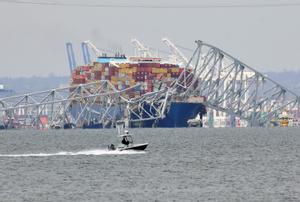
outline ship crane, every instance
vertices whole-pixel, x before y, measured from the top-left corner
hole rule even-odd
[[[137,51],[139,54],[139,56],[144,57],[152,57],[152,55],[149,50],[149,48],[145,47],[141,42],[136,39],[132,39],[131,41],[135,47]]]
[[[185,66],[187,66],[188,62],[187,58],[186,58],[178,48],[167,38],[162,38],[162,42],[167,46],[170,48],[171,52],[178,62],[184,63],[182,64]]]

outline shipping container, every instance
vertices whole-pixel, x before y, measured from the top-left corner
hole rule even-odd
[[[138,84],[142,84],[127,92],[129,97],[133,97],[142,94],[146,92],[150,92],[154,90],[158,90],[161,86],[165,86],[170,84],[173,80],[178,78],[183,69],[177,65],[164,63],[160,63],[162,60],[155,58],[145,58],[137,57],[133,59],[137,62],[122,62],[118,63],[118,68],[114,65],[110,65],[108,62],[104,63],[95,62],[90,65],[80,66],[75,69],[72,73],[72,83],[75,84],[86,83],[87,81],[91,82],[94,80],[109,80],[117,89],[122,90]]]

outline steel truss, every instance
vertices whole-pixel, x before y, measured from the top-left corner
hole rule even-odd
[[[199,95],[204,96],[208,99],[206,103],[207,107],[218,111],[225,112],[231,116],[231,125],[235,127],[235,117],[239,117],[242,119],[247,120],[250,126],[267,126],[271,120],[278,117],[278,114],[285,110],[294,110],[299,117],[299,104],[300,99],[298,95],[254,69],[250,67],[218,48],[201,41],[196,41],[197,47],[187,65],[185,70],[173,84],[173,92],[180,93],[181,96],[186,98],[192,95]],[[191,66],[194,68],[189,68]]]
[[[101,81],[85,84],[76,85],[44,91],[9,97],[0,99],[0,113],[2,113],[1,119],[2,124],[9,128],[15,127],[24,128],[44,128],[48,127],[55,128],[60,128],[67,125],[71,126],[81,127],[85,124],[88,124],[96,119],[104,127],[114,127],[117,120],[123,119],[126,115],[128,120],[133,112],[139,118],[134,121],[139,121],[156,119],[162,117],[162,109],[165,104],[160,98],[162,95],[162,91],[146,94],[138,98],[132,99],[128,98],[126,92],[138,86],[133,86],[121,91],[117,90],[108,80]],[[151,101],[151,110],[155,112],[151,114],[145,112],[144,106]],[[44,125],[41,120],[43,115],[47,115],[48,121],[48,126]],[[77,107],[77,113],[72,113],[73,107]],[[142,112],[145,115],[141,116]]]

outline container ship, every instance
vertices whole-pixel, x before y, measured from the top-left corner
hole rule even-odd
[[[122,96],[129,98],[135,98],[143,95],[146,93],[154,92],[170,86],[173,81],[178,78],[181,73],[184,69],[177,64],[162,62],[162,59],[157,57],[131,57],[127,58],[124,54],[117,54],[111,57],[104,54],[90,64],[76,67],[72,72],[72,78],[71,83],[74,85],[83,84],[100,80],[107,80],[118,90],[130,89],[123,93]],[[200,115],[200,117],[207,112],[203,103],[206,98],[198,98],[196,101],[184,102],[175,101],[171,102],[164,118],[157,120],[149,120],[130,124],[130,127],[188,127],[188,120]],[[114,127],[109,124],[105,126],[99,123],[98,124],[95,116],[95,121],[91,123],[87,123],[83,124],[82,128],[89,128]],[[79,112],[80,109],[73,105],[72,110],[74,115]],[[119,118],[122,119],[122,111],[120,108],[119,113]],[[129,118],[135,119],[134,114]],[[150,109],[147,113],[151,113]]]

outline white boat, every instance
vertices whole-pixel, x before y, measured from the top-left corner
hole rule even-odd
[[[120,146],[115,147],[113,144],[109,145],[108,146],[108,150],[117,150],[121,151],[126,150],[144,150],[147,148],[148,144],[149,143],[145,143],[135,144],[133,142],[133,138],[131,133],[130,135],[128,130],[127,132],[127,130],[123,132],[124,128],[124,122],[118,122],[117,125],[118,133],[120,138],[121,136],[122,140],[121,143],[123,144]]]
[[[117,150],[121,151],[128,150],[137,150],[142,151],[146,149],[148,145],[148,143],[143,143],[141,144],[133,144],[126,146],[118,146],[116,149],[115,147],[110,145],[108,148],[110,150]]]

